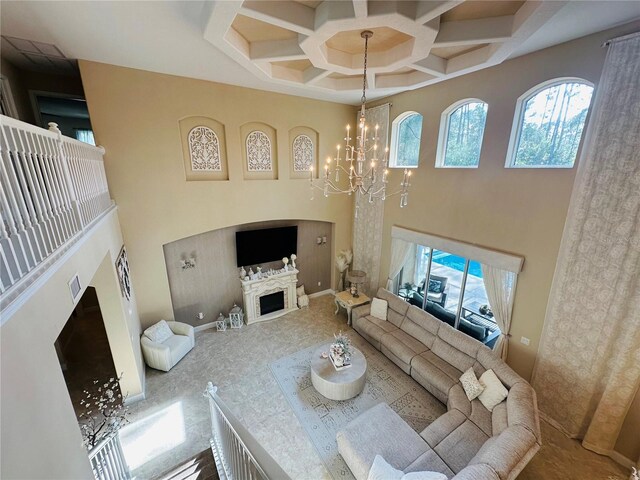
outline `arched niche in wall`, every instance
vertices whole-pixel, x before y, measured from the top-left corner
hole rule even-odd
[[[241,126],[240,131],[242,143],[241,146],[242,153],[244,178],[247,180],[261,180],[278,179],[277,145],[276,134],[276,130],[269,125],[257,122],[251,122]]]
[[[179,122],[183,151],[183,157],[186,179],[187,181],[210,180],[228,180],[228,174],[225,133],[225,128],[223,124],[211,118],[200,116],[183,117]]]
[[[308,127],[299,126],[292,128],[289,132],[289,168],[290,178],[295,179],[309,179],[309,167],[313,167],[313,176],[317,179],[318,165],[318,132]]]

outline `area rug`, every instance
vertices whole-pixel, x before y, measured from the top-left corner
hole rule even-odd
[[[273,362],[270,366],[274,376],[300,422],[309,436],[327,470],[334,479],[350,479],[354,478],[337,450],[336,434],[338,430],[360,414],[379,403],[385,402],[395,411],[416,431],[420,432],[446,411],[446,407],[394,364],[358,335],[354,333],[350,335],[353,345],[363,353],[367,360],[368,367],[365,388],[361,394],[352,399],[344,401],[329,400],[318,393],[312,385],[310,374],[310,366],[311,356],[322,344],[305,349]],[[331,339],[327,339],[326,344],[330,343]]]

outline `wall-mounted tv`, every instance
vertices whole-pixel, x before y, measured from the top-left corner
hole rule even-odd
[[[240,231],[236,232],[236,258],[238,267],[245,266],[250,266],[280,260],[284,257],[288,257],[297,251],[297,226],[271,228],[256,230]]]

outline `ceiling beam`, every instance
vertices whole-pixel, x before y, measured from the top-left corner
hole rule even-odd
[[[300,46],[297,39],[288,39],[284,40],[273,40],[267,41],[251,42],[250,47],[250,59],[258,61],[275,61],[302,60],[308,58]]]
[[[510,38],[513,32],[513,28],[514,16],[503,16],[481,19],[460,21],[442,22],[433,47],[446,47],[476,44],[502,42]]]
[[[289,30],[305,35],[312,35],[314,28],[315,10],[297,2],[289,1],[265,1],[249,0],[243,2],[239,12],[240,14]]]

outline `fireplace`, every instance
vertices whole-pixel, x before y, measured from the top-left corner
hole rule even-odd
[[[280,291],[270,294],[261,296],[259,300],[260,304],[260,316],[265,315],[269,313],[281,310],[285,308],[285,304],[284,291]]]

